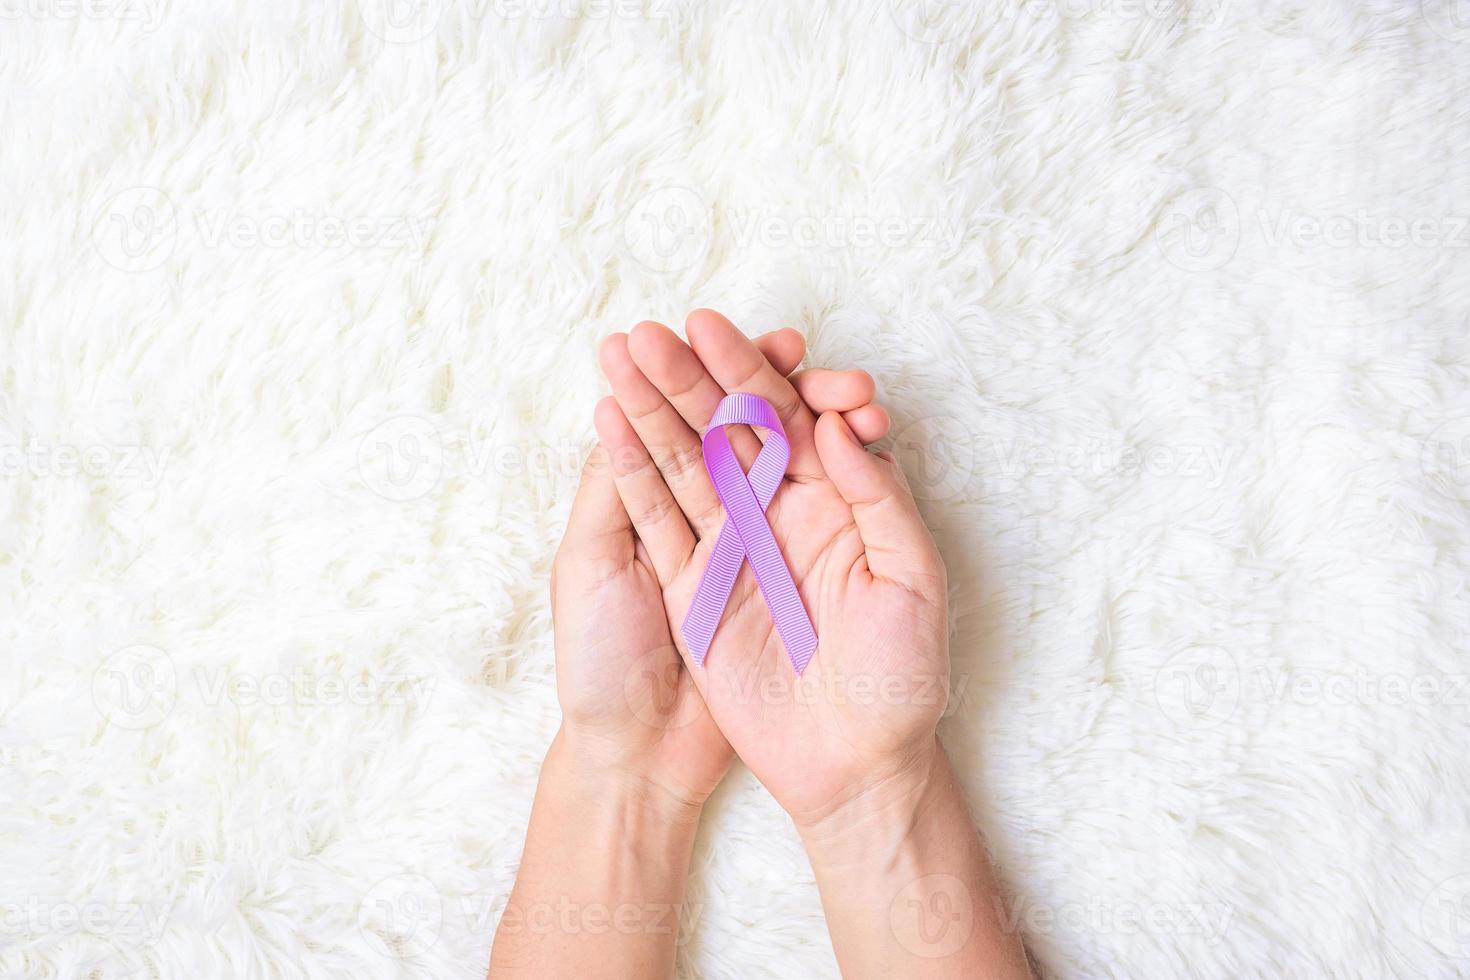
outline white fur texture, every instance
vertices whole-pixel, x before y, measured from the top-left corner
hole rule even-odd
[[[713,305],[752,333],[793,324],[809,337],[812,364],[868,368],[895,417],[895,439],[952,569],[955,699],[943,730],[1039,966],[1058,977],[1470,976],[1470,596],[1470,159],[1470,13],[1462,0],[1009,0],[981,5],[853,0],[430,0],[426,17],[386,0],[219,4],[129,0],[8,0],[1,25],[0,446],[0,975],[7,977],[479,977],[517,862],[539,760],[556,726],[547,581],[600,389],[594,346],[607,332]],[[737,769],[708,808],[689,893],[697,921],[679,955],[684,976],[836,976],[815,888],[789,822],[747,772]]]

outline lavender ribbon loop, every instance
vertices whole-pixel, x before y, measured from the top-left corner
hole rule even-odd
[[[769,403],[755,395],[737,392],[722,399],[703,438],[703,455],[712,483],[729,516],[720,532],[681,629],[695,663],[702,666],[743,562],[748,556],[756,579],[795,670],[800,675],[817,647],[818,639],[764,513],[781,482],[789,462],[790,448],[777,414]],[[765,428],[771,433],[747,474],[743,473],[723,427],[733,424],[745,424]]]

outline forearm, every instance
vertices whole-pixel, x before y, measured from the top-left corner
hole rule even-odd
[[[493,944],[490,971],[491,978],[568,976],[587,977],[672,977],[684,889],[699,811],[589,757],[565,732],[559,733],[543,763],[519,873]]]
[[[995,878],[946,755],[937,742],[912,770],[801,831],[817,877],[831,937],[844,977],[987,978],[1027,978],[1031,976],[1019,935],[1010,925]]]

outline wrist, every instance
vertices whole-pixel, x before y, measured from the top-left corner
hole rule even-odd
[[[822,812],[793,819],[814,866],[841,867],[850,863],[872,867],[874,862],[896,854],[916,831],[923,813],[944,790],[950,777],[948,761],[936,737],[931,736],[893,764],[890,769]]]
[[[828,916],[835,950],[844,975],[1030,977],[1025,954],[959,784],[937,740],[914,764],[818,823],[800,828]]]
[[[652,825],[675,830],[696,828],[705,797],[660,778],[650,767],[639,764],[601,736],[563,726],[554,738],[543,764],[542,779],[552,781],[563,794],[578,799],[584,805],[600,810],[613,810],[634,815]]]

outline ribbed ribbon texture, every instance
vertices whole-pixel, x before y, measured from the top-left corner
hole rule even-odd
[[[817,647],[818,639],[764,513],[782,482],[791,450],[777,414],[769,403],[755,395],[737,392],[722,399],[703,438],[703,458],[715,489],[729,516],[721,529],[681,630],[695,663],[702,666],[743,562],[748,559],[796,673],[801,674]],[[724,426],[741,423],[766,429],[770,434],[746,475],[732,449]]]

